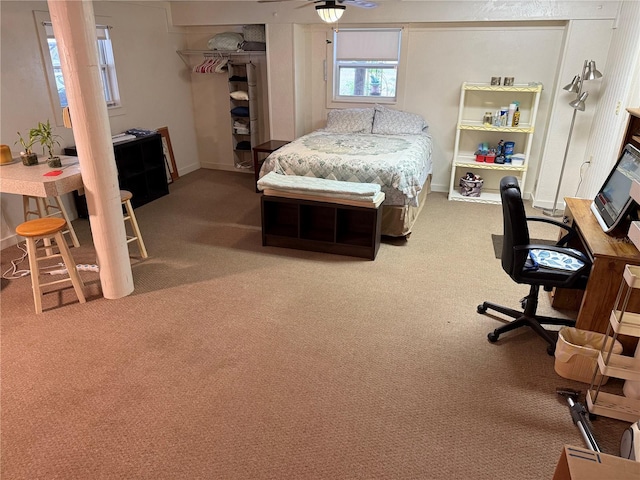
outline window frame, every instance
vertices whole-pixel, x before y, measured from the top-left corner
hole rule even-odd
[[[399,34],[399,51],[396,69],[396,87],[395,98],[371,95],[355,96],[338,95],[339,81],[338,77],[340,64],[336,59],[336,50],[335,37],[337,29],[331,28],[328,33],[325,66],[326,108],[350,108],[377,104],[392,105],[402,105],[404,101],[404,82],[406,67],[407,38],[406,38],[407,30],[404,25],[386,25],[381,27],[360,26],[340,27],[340,31],[388,31],[397,30]],[[381,68],[388,68],[388,64],[384,64],[382,60],[379,64]],[[371,69],[376,67],[376,64],[368,64],[367,68]],[[348,67],[346,61],[343,66]]]
[[[51,21],[49,12],[43,11],[33,11],[41,48],[42,58],[46,76],[51,104],[54,113],[55,123],[58,126],[64,126],[63,120],[62,108],[57,87],[55,72],[55,68],[52,62],[49,50],[49,36],[47,33],[47,25],[51,25]],[[111,102],[106,102],[109,117],[124,115],[126,112],[122,104],[115,69],[115,60],[113,52],[114,46],[109,36],[111,43],[111,51],[104,49],[97,45],[98,51],[98,57],[100,64],[100,70],[101,80],[107,79],[111,88],[111,93],[114,98]],[[109,17],[96,16],[96,28],[97,32],[102,28],[108,37],[109,35]],[[101,62],[104,60],[108,61],[106,65]]]

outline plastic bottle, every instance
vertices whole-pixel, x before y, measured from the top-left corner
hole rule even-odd
[[[501,107],[500,110],[500,126],[507,126],[508,108],[509,107]]]
[[[515,112],[517,108],[517,107],[516,103],[511,103],[509,106],[507,120],[507,126],[511,127],[512,125],[513,127],[513,120]]]
[[[517,106],[513,116],[513,121],[512,126],[516,127],[517,126],[519,125],[520,113],[519,106]]]
[[[500,115],[500,110],[496,110],[495,114],[493,118],[493,125],[499,127],[500,125],[501,118]]]

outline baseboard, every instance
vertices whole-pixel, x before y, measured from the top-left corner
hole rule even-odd
[[[203,168],[216,170],[231,171],[236,172],[247,173],[253,175],[253,169],[239,169],[232,165],[215,163],[213,162],[201,162],[200,167]]]
[[[8,248],[15,245],[20,241],[18,236],[15,234],[13,234],[0,240],[0,249],[4,250],[2,249]]]

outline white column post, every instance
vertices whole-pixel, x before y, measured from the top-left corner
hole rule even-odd
[[[133,292],[134,287],[121,206],[118,181],[108,114],[99,71],[95,18],[92,1],[84,0],[47,0],[57,43],[71,116],[73,129],[88,206],[91,229],[100,269],[100,278],[104,297],[108,299],[121,298]]]

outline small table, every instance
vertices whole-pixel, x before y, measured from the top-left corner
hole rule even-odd
[[[45,159],[41,157],[38,165],[30,166],[25,166],[20,162],[0,166],[0,192],[5,193],[42,197],[59,196],[83,188],[82,178],[77,158],[66,156],[60,156],[62,163],[62,168],[49,168]],[[55,170],[62,170],[61,174],[53,176],[44,175]]]
[[[275,151],[285,145],[291,142],[288,141],[275,140],[270,140],[257,146],[253,147],[253,158],[254,176],[256,184],[259,178],[259,172],[261,167],[264,162],[264,159],[260,160],[258,154],[263,153],[269,154]],[[260,192],[259,191],[256,185],[256,192]]]

